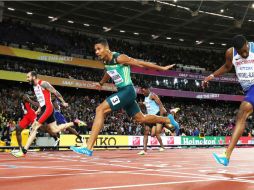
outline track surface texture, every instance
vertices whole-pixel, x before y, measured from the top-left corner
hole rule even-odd
[[[234,190],[254,190],[254,148],[237,148],[234,152],[229,166],[225,167],[217,164],[212,157],[212,152],[222,152],[224,149],[168,149],[164,152],[159,152],[156,150],[150,150],[148,155],[143,156],[137,155],[138,150],[127,150],[95,151],[93,157],[88,157],[68,151],[29,152],[26,157],[17,159],[13,157],[8,153],[0,153],[0,190],[14,190],[17,188],[20,190],[61,190],[73,189],[78,190],[108,190],[112,189],[141,190],[153,189],[168,190]]]

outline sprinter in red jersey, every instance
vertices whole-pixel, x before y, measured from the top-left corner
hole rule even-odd
[[[53,105],[51,101],[51,93],[55,94],[55,95],[61,102],[64,107],[66,107],[69,105],[64,100],[62,96],[51,84],[46,81],[42,81],[37,77],[37,73],[34,71],[32,71],[27,74],[27,80],[32,86],[33,84],[34,92],[35,94],[39,103],[40,108],[40,112],[36,119],[32,125],[32,130],[25,146],[21,151],[17,152],[12,152],[12,155],[16,157],[23,157],[27,152],[27,151],[34,140],[36,136],[36,134],[38,130],[42,125],[46,125],[49,131],[50,129],[51,133],[55,134],[65,130],[66,129],[75,125],[81,126],[86,124],[83,124],[85,123],[81,121],[77,119],[76,119],[72,122],[67,123],[63,124],[57,126],[54,116],[54,110]]]
[[[39,108],[39,103],[32,100],[30,98],[27,94],[23,94],[18,91],[13,95],[16,96],[14,97],[19,99],[19,103],[22,109],[23,113],[23,117],[20,121],[16,126],[16,136],[17,140],[20,150],[22,149],[22,139],[21,132],[25,129],[29,127],[35,121],[36,117],[36,113],[34,109],[30,106],[32,105],[38,108]]]

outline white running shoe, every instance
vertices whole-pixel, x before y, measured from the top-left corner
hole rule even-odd
[[[14,149],[10,152],[12,153],[16,153],[20,151],[20,149]]]
[[[56,147],[58,146],[60,139],[61,138],[57,138],[57,139],[54,144],[53,146]]]
[[[181,110],[179,109],[181,108],[173,108],[175,109],[171,109],[170,112],[176,113]]]
[[[164,152],[165,150],[165,148],[161,148],[160,147],[159,152]]]
[[[147,152],[143,150],[138,153],[136,154],[141,155],[146,155],[147,153]]]

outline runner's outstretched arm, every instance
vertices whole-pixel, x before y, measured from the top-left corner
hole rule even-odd
[[[117,58],[117,62],[120,64],[123,64],[133,66],[144,67],[153,69],[158,70],[165,71],[170,69],[174,67],[175,65],[176,64],[165,66],[160,66],[153,63],[142,61],[126,56],[128,55],[122,54]]]

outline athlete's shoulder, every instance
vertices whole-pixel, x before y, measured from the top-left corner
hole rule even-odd
[[[150,93],[150,98],[153,99],[158,96],[157,95],[157,94],[153,92]]]
[[[226,51],[225,55],[227,59],[231,59],[234,57],[232,56],[236,56],[233,54],[237,53],[235,49],[233,48],[235,47],[230,47],[232,48],[228,48]]]
[[[118,57],[123,54],[119,53],[120,52],[113,52],[113,59],[115,59],[118,64]]]
[[[43,87],[49,87],[50,85],[50,83],[46,81],[42,80],[41,80],[37,83],[39,84]]]
[[[122,54],[118,52],[111,52],[113,53],[113,57],[117,58],[118,57]]]
[[[44,81],[40,79],[38,81],[39,86],[40,85],[43,83],[44,83]]]

